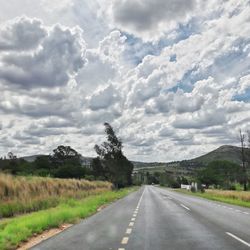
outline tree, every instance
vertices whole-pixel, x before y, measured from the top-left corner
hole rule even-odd
[[[109,123],[104,123],[105,128],[105,132],[107,136],[107,141],[103,142],[100,146],[96,144],[94,148],[98,155],[108,180],[114,184],[116,188],[127,186],[132,184],[132,178],[133,164],[123,155],[122,148],[122,141],[116,136],[114,131],[112,127]]]
[[[231,184],[237,181],[241,181],[242,177],[240,171],[240,166],[232,162],[227,161],[223,160],[216,160],[218,161],[214,161],[210,162],[206,168],[198,172],[198,179],[201,183],[206,185],[207,187],[210,185],[214,185],[222,187],[227,189],[230,188]]]
[[[34,166],[35,164],[36,168],[41,169],[50,169],[51,165],[49,159],[50,158],[46,155],[44,155],[36,157],[35,161],[34,162]]]
[[[91,167],[92,173],[95,178],[101,177],[102,179],[106,179],[106,173],[107,175],[105,168],[105,167],[102,163],[99,157],[95,157],[97,158],[93,158],[91,162]]]
[[[55,149],[53,150],[53,154],[50,158],[51,162],[55,165],[58,166],[67,164],[74,165],[81,165],[81,157],[79,153],[75,150],[69,146],[65,146],[61,145]]]
[[[11,173],[11,174],[15,174],[19,171],[18,166],[18,160],[16,155],[15,155],[11,152],[8,153],[9,163],[9,167],[8,167]]]
[[[67,165],[67,164],[60,167],[55,171],[54,176],[58,178],[75,178],[79,179],[84,177],[85,175],[85,169],[83,167],[75,165]]]
[[[246,163],[245,146],[245,133],[244,135],[240,129],[239,134],[240,136],[241,150],[242,167],[242,178],[244,189],[244,191],[247,191],[247,178]]]

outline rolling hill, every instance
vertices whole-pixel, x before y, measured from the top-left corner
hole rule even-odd
[[[241,164],[242,160],[241,152],[241,148],[239,147],[227,145],[224,145],[210,152],[199,157],[195,158],[189,161],[204,163],[202,164],[206,165],[210,162],[216,160],[226,160],[231,161],[238,164]],[[248,147],[245,152],[249,159],[250,152],[250,150]]]

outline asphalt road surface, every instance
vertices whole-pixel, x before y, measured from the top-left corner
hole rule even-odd
[[[250,249],[250,209],[207,200],[179,193],[162,188],[153,186],[145,186],[138,191],[112,204],[93,216],[32,248],[34,250],[140,250],[225,250],[245,250]]]

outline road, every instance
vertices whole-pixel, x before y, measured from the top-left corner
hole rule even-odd
[[[138,191],[112,204],[93,216],[32,248],[34,250],[140,250],[220,250],[245,250],[250,249],[250,209],[207,200],[200,198],[179,193],[163,188],[152,186],[145,186]]]

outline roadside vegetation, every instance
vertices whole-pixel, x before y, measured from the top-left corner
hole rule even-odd
[[[107,123],[104,123],[106,137],[106,141],[99,145],[95,145],[94,149],[98,155],[90,163],[86,164],[81,155],[76,150],[69,146],[60,145],[54,149],[52,155],[38,155],[33,162],[29,162],[21,158],[17,158],[12,152],[9,152],[7,157],[0,158],[0,172],[7,173],[14,175],[25,176],[36,176],[60,178],[71,178],[93,180],[98,180],[111,182],[116,188],[120,188],[132,185],[132,180],[133,164],[127,159],[122,150],[123,146],[121,139],[117,137],[111,125]]]
[[[250,208],[250,191],[237,191],[223,190],[219,190],[213,189],[215,190],[210,189],[203,193],[199,192],[190,192],[185,190],[179,189],[178,188],[178,192],[180,192],[191,195],[197,196],[208,199],[216,201],[224,202],[229,204],[241,206]]]
[[[123,197],[136,190],[136,188],[127,188],[114,191],[107,191],[101,194],[96,195],[87,197],[82,199],[77,199],[73,198],[62,200],[56,207],[20,216],[0,221],[0,250],[16,249],[21,242],[25,241],[29,238],[36,234],[42,233],[44,230],[57,227],[65,223],[74,223],[81,219],[91,215],[95,213],[99,207],[103,205],[111,202],[115,200]]]
[[[86,180],[68,179],[63,179],[44,177],[27,177],[15,176],[4,174],[0,174],[0,217],[10,217],[15,215],[48,208],[56,206],[65,199],[72,198],[80,199],[90,195],[99,194],[111,190],[112,184],[108,182],[98,181],[91,182]]]
[[[122,141],[116,135],[110,124],[104,123],[105,131],[107,140],[100,145],[95,145],[94,149],[97,153],[97,157],[87,164],[83,157],[74,149],[69,146],[61,145],[54,149],[52,155],[42,155],[35,157],[33,161],[27,161],[21,158],[17,158],[12,152],[9,152],[7,157],[0,158],[0,250],[7,249],[15,249],[21,242],[25,241],[32,236],[43,232],[44,230],[57,227],[65,223],[73,223],[96,212],[99,207],[103,205],[125,196],[137,188],[127,188],[132,185],[132,177],[133,165],[124,155],[122,149]]]

